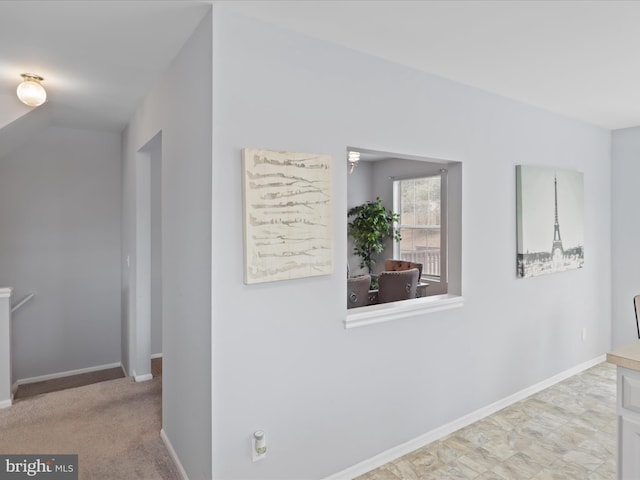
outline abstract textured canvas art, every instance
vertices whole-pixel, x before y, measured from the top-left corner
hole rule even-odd
[[[331,156],[325,155],[245,148],[242,152],[244,204],[244,223],[245,283],[249,284],[329,274],[333,272],[333,246],[331,172]]]

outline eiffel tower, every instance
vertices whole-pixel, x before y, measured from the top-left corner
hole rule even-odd
[[[555,212],[554,231],[554,235],[552,248],[551,252],[553,257],[559,256],[563,256],[564,252],[561,239],[559,226],[558,215],[558,208],[557,185],[557,178],[554,174],[555,201]]]

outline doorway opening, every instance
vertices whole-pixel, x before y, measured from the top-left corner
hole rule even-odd
[[[162,137],[160,132],[139,150],[136,165],[136,202],[135,239],[136,249],[134,274],[135,278],[135,301],[131,317],[133,321],[130,327],[130,344],[131,374],[137,382],[153,379],[152,362],[157,376],[161,373],[162,351],[162,207],[161,177],[162,163]]]

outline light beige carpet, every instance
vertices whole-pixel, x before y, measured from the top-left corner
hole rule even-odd
[[[0,454],[79,454],[79,478],[83,480],[162,480],[179,480],[180,476],[159,435],[161,427],[161,400],[162,378],[156,375],[151,381],[136,383],[129,377],[34,396],[17,401],[12,407],[0,410]]]

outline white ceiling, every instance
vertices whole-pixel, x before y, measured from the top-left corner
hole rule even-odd
[[[613,129],[640,125],[640,1],[482,1],[357,0],[347,1],[235,1],[220,2],[234,11],[348,47],[508,97],[593,124]]]
[[[640,1],[547,1],[305,0],[235,0],[215,2],[239,13],[466,84],[611,129],[640,125]],[[212,1],[47,1],[0,1],[0,93],[14,91],[23,71],[43,75],[56,121],[63,124],[120,130],[208,10]]]
[[[35,73],[42,76],[55,122],[64,125],[120,131],[145,96],[211,7],[203,2],[177,1],[4,1],[0,2],[0,93],[15,92],[21,73]]]

